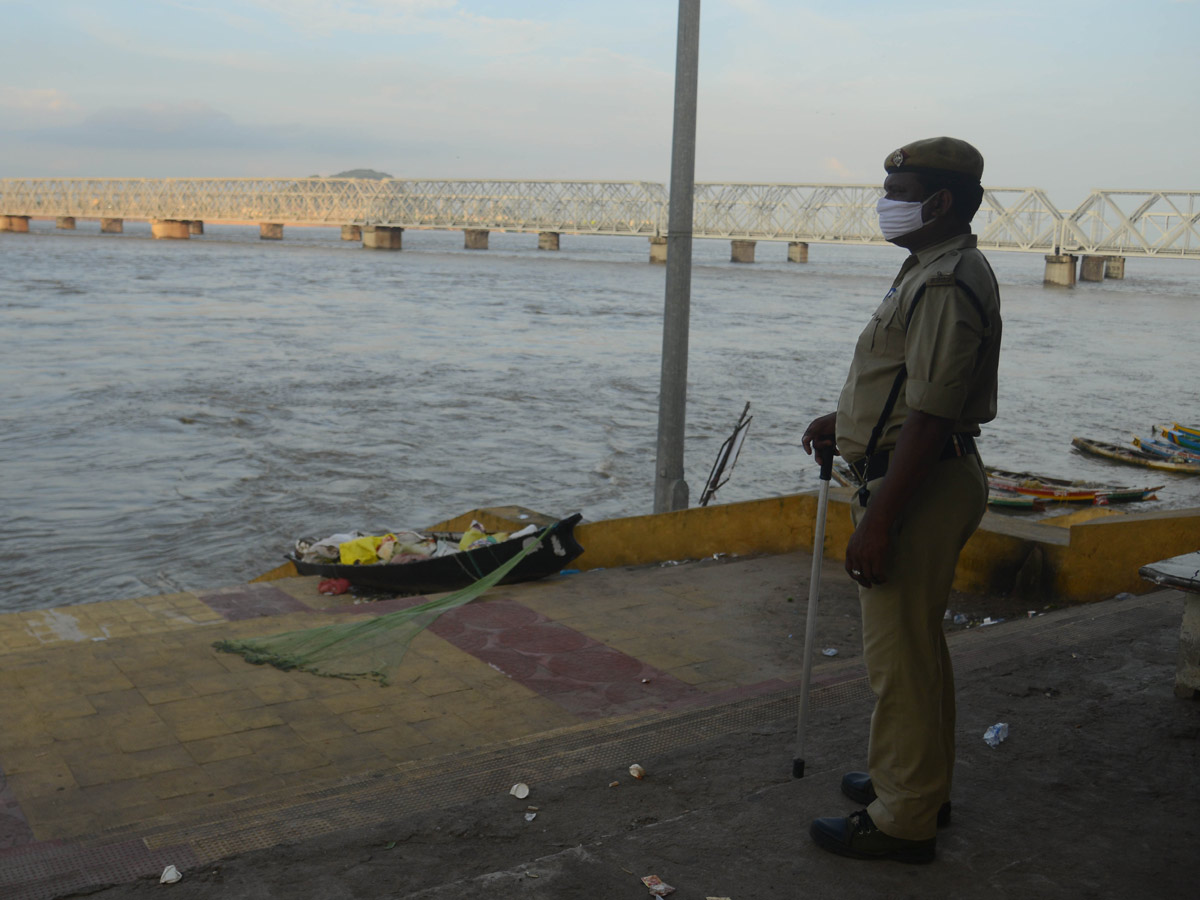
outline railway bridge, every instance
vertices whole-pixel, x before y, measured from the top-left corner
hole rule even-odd
[[[75,228],[77,220],[99,220],[101,232],[120,232],[126,219],[150,221],[154,238],[181,239],[203,232],[204,222],[258,223],[262,239],[282,239],[285,226],[341,226],[343,239],[361,241],[366,248],[400,250],[404,229],[462,229],[467,249],[486,249],[490,231],[537,233],[539,248],[556,251],[563,233],[647,237],[651,262],[666,261],[668,188],[655,182],[301,178],[213,178],[159,179],[111,178],[0,178],[0,231],[27,232],[30,218],[53,218],[61,229]],[[1077,276],[1084,280],[1123,277],[1125,257],[1200,259],[1200,191],[1094,190],[1073,209],[1059,209],[1040,188],[988,188],[974,224],[981,248],[1044,254],[1047,283],[1074,285]],[[695,184],[693,238],[729,239],[733,262],[754,262],[757,241],[787,242],[789,261],[807,262],[809,244],[884,244],[874,213],[880,185],[822,184],[699,183]]]

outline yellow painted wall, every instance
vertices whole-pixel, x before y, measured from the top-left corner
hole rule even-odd
[[[1200,510],[1189,509],[1155,513],[1133,514],[1123,517],[1102,519],[1075,525],[1070,528],[1070,546],[1055,574],[1054,591],[1065,596],[1083,599],[1100,599],[1120,592],[1143,593],[1152,588],[1137,573],[1141,566],[1200,549]]]
[[[1138,576],[1140,566],[1200,548],[1200,509],[1105,517],[1062,527],[990,513],[962,551],[954,586],[961,591],[1009,595],[1015,590],[1061,602],[1085,602],[1107,598],[1121,592],[1144,593],[1152,587]],[[718,553],[740,554],[779,553],[812,549],[817,495],[799,494],[661,514],[617,519],[579,525],[575,532],[585,551],[575,564],[582,569],[646,564],[675,559],[694,559]],[[834,488],[828,505],[824,551],[830,559],[841,559],[852,531],[849,492]]]

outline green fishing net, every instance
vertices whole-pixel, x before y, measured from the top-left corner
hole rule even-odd
[[[286,671],[296,669],[325,677],[358,678],[373,678],[386,686],[390,673],[401,661],[413,639],[443,613],[474,600],[505,577],[518,563],[537,548],[548,532],[548,528],[526,543],[515,556],[466,587],[442,597],[402,610],[363,620],[334,624],[258,638],[219,641],[212,644],[216,650],[242,655],[249,663],[271,665]]]

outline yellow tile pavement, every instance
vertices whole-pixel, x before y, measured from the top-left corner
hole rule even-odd
[[[316,578],[289,578],[273,585],[312,610],[228,622],[192,593],[0,615],[0,767],[37,840],[75,838],[106,828],[162,816],[181,816],[229,800],[336,784],[356,775],[581,725],[580,717],[429,630],[418,634],[387,686],[249,664],[241,656],[215,651],[213,641],[266,635],[348,621],[353,597],[325,597],[315,591]],[[738,579],[714,566],[698,580],[696,566],[601,571],[494,589],[488,599],[506,598],[709,693],[779,676],[779,654],[762,653],[763,615],[756,607],[727,599]]]

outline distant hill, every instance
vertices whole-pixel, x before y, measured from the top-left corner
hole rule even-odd
[[[368,179],[381,180],[395,177],[387,173],[365,168],[360,168],[343,171],[328,177],[335,178],[347,178]]]

